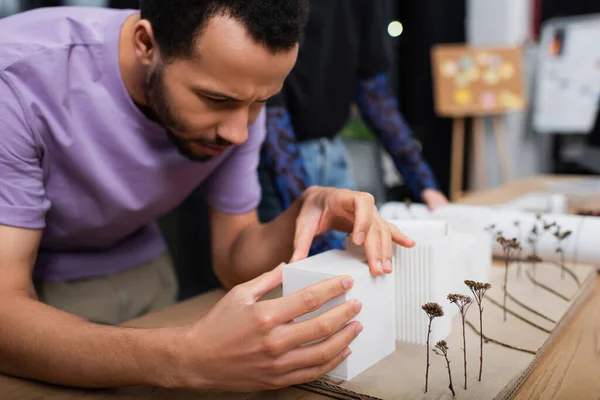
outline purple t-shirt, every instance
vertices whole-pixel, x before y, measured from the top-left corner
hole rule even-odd
[[[62,7],[31,11],[0,20],[0,224],[33,229],[45,229],[34,272],[34,278],[61,281],[108,275],[144,263],[167,249],[154,221],[178,205],[197,187],[201,187],[210,206],[223,213],[240,214],[254,210],[261,199],[257,170],[260,148],[265,136],[265,111],[249,129],[249,141],[207,162],[197,163],[185,159],[170,142],[163,128],[146,118],[129,97],[120,74],[118,48],[121,25],[133,11],[88,8]]]

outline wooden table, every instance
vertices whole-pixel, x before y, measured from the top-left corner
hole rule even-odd
[[[591,295],[573,317],[569,325],[562,330],[555,342],[542,358],[517,395],[517,399],[600,399],[600,276]],[[244,400],[324,400],[328,398],[295,388],[289,388],[275,392],[246,394],[208,393],[179,390],[175,391],[146,387],[136,387],[105,390],[81,390],[58,387],[0,375],[0,399],[36,399],[40,400],[69,399],[136,399],[211,400],[221,399]],[[170,326],[195,321],[204,315],[225,293],[221,290],[216,290],[179,304],[159,312],[148,315],[125,324],[134,327],[146,327]],[[540,190],[545,182],[565,180],[573,178],[539,177],[515,182],[500,188],[475,194],[462,199],[460,203],[477,204],[498,203],[508,201],[528,192]],[[600,197],[589,197],[579,206],[600,209]]]

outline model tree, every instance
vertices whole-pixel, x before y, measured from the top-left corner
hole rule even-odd
[[[539,239],[540,235],[540,231],[539,231],[537,222],[541,221],[541,217],[538,213],[536,217],[536,222],[533,226],[527,238],[527,243],[531,246],[532,250],[532,254],[527,257],[527,261],[532,264],[533,277],[535,278],[536,270],[536,263],[543,261],[539,257],[537,253],[537,243]]]
[[[522,256],[522,250],[521,248],[518,252],[517,259],[517,276],[519,276],[520,278],[522,266],[521,262]],[[520,244],[522,241],[522,232],[521,225],[520,221],[516,220],[518,221],[514,221],[513,225],[517,228],[518,232],[518,237],[517,239]]]
[[[465,320],[466,314],[472,303],[472,298],[461,294],[449,294],[448,299],[450,303],[455,304],[458,308],[461,315],[462,321],[463,344],[464,366],[464,385],[465,391],[467,388],[467,362],[466,345],[466,341]]]
[[[555,238],[557,239],[556,252],[560,254],[560,258],[561,276],[564,280],[564,276],[566,265],[565,267],[564,252],[563,241],[571,235],[572,231],[562,231],[560,226],[556,225],[556,230],[554,234]]]
[[[452,376],[450,367],[450,363],[448,357],[448,353],[449,347],[447,346],[447,342],[444,340],[440,340],[442,341],[438,341],[436,345],[435,344],[434,352],[439,355],[444,357],[446,361],[449,378],[449,388],[451,392],[453,397],[455,397],[455,393],[452,380]]]
[[[425,393],[428,389],[428,375],[430,364],[430,341],[431,325],[434,318],[438,317],[442,317],[444,314],[443,308],[437,303],[431,302],[423,305],[422,308],[426,313],[429,320],[428,326],[428,330],[426,343],[427,351],[427,362],[425,380]]]
[[[507,239],[501,236],[497,240],[502,247],[504,253],[505,259],[505,267],[504,288],[503,307],[504,317],[504,321],[506,321],[507,310],[506,307],[507,292],[508,274],[509,265],[513,256],[515,252],[520,251],[521,247],[519,243],[516,239],[517,238]]]
[[[481,381],[482,379],[483,357],[483,338],[482,317],[483,309],[482,302],[485,294],[487,290],[491,289],[491,284],[487,283],[476,282],[471,280],[465,280],[465,284],[469,287],[479,308],[480,332],[480,362],[479,375],[478,380]]]

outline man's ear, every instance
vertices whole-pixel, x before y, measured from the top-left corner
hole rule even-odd
[[[152,26],[148,20],[142,19],[135,24],[133,37],[134,39],[134,47],[136,56],[144,66],[149,67],[154,64],[153,60],[158,54],[158,49],[157,44],[154,38]]]

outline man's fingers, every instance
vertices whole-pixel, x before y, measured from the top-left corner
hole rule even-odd
[[[269,292],[274,289],[282,283],[282,274],[284,262],[274,269],[259,276],[243,285],[249,287],[252,296],[251,301],[253,303]]]
[[[375,276],[380,276],[384,274],[383,263],[383,248],[381,226],[375,222],[371,227],[367,235],[367,237],[364,243],[365,253],[366,254],[371,274]]]
[[[346,358],[350,356],[351,352],[350,348],[346,347],[343,351],[339,353],[332,359],[328,363],[318,366],[300,369],[291,372],[283,376],[277,380],[276,385],[280,387],[288,387],[293,385],[305,383],[314,381],[338,367]]]
[[[287,323],[301,316],[316,310],[320,308],[325,302],[337,297],[351,289],[354,283],[351,277],[347,276],[341,276],[339,277],[331,278],[310,286],[304,289],[286,296],[276,299],[262,302],[256,305],[264,309],[261,311],[271,316],[276,324],[282,324]]]
[[[338,354],[345,350],[360,333],[363,329],[361,324],[357,321],[353,321],[333,335],[319,343],[300,347],[286,353],[276,361],[277,369],[281,371],[286,371],[288,372],[301,369],[324,365],[335,359]]]
[[[372,223],[375,209],[374,202],[374,197],[368,193],[361,193],[353,196],[354,220],[354,225],[352,234],[353,242],[357,245],[362,245],[366,239]]]
[[[324,339],[332,335],[338,331],[352,319],[358,315],[362,308],[362,304],[357,300],[353,299],[339,305],[316,317],[299,323],[282,325],[272,334],[276,336],[275,342],[280,344],[280,351],[283,352],[291,351],[298,347],[317,340]]]
[[[383,268],[384,273],[389,274],[392,272],[393,241],[392,243],[391,231],[388,224],[379,217],[378,216],[377,222],[381,227],[382,256]]]
[[[318,219],[301,213],[297,219],[294,241],[294,251],[290,263],[301,260],[307,257],[310,251],[310,248],[317,233],[318,225]]]
[[[414,246],[416,243],[411,239],[406,236],[393,224],[388,222],[387,224],[390,230],[393,242],[404,247],[410,248]]]

